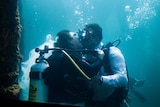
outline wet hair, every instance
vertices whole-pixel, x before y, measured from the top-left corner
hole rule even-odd
[[[66,49],[77,49],[78,47],[78,49],[82,48],[82,44],[80,42],[78,38],[78,35],[75,33],[68,30],[61,30],[61,31],[57,33],[56,43],[55,41],[54,46],[57,47],[58,47]]]
[[[92,36],[96,36],[100,42],[102,39],[102,29],[99,24],[94,23],[90,23],[85,25],[85,29],[92,29],[93,30],[93,34],[95,34]]]
[[[66,48],[70,48],[71,47],[69,41],[70,39],[71,41],[71,37],[69,33],[71,31],[67,30],[62,30],[58,32],[57,35],[57,40],[54,45],[57,47]]]

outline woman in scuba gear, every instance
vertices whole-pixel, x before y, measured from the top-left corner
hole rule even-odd
[[[88,63],[87,60],[83,59],[81,52],[74,50],[77,49],[82,49],[82,46],[80,42],[76,33],[71,32],[68,30],[63,30],[59,32],[58,31],[56,41],[54,45],[57,50],[53,51],[52,55],[47,59],[47,63],[48,62],[50,67],[46,69],[44,76],[44,80],[45,82],[48,86],[48,102],[56,103],[58,104],[73,105],[77,104],[76,105],[81,103],[82,105],[78,105],[80,106],[84,106],[83,105],[82,103],[86,100],[90,99],[92,95],[92,91],[89,86],[90,86],[88,80],[89,82],[90,78],[97,74],[101,66],[101,61],[100,59],[95,57],[94,61],[92,63]]]

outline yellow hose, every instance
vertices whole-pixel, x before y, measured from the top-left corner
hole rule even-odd
[[[124,101],[124,105],[125,103],[126,107],[130,107],[127,101],[125,99]]]
[[[91,80],[91,78],[86,75],[82,70],[71,57],[65,50],[62,50],[62,51],[70,60],[78,70],[83,76],[89,80]]]

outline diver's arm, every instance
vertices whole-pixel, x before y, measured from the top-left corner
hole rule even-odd
[[[101,76],[101,77],[103,81],[102,81],[104,85],[108,85],[112,87],[118,88],[119,87],[126,87],[128,84],[128,80],[126,67],[125,60],[123,55],[119,49],[115,47],[110,47],[109,55],[110,63],[113,74],[114,75]]]

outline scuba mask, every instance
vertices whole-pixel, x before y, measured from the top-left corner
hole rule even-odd
[[[81,30],[79,29],[78,33],[77,31],[80,41],[86,40],[84,41],[90,40],[91,36],[93,33],[93,31],[90,31],[86,29]]]

